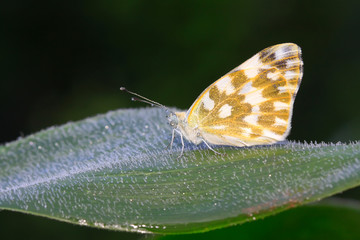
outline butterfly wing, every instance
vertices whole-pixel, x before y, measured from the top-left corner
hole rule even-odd
[[[215,82],[206,89],[202,93],[187,112],[186,117],[189,126],[198,129],[204,140],[212,144],[242,146],[273,143],[279,141],[284,140],[289,133],[294,100],[300,84],[303,72],[303,63],[301,59],[301,49],[295,44],[289,43],[285,43],[266,48]]]

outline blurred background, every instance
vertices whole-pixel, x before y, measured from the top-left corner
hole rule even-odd
[[[301,141],[321,141],[332,142],[358,140],[360,135],[359,91],[360,87],[360,49],[357,45],[360,41],[360,1],[345,0],[341,1],[252,0],[198,1],[150,1],[125,0],[121,1],[9,1],[1,2],[0,13],[0,81],[1,85],[0,104],[0,145],[51,126],[78,120],[115,109],[141,107],[145,105],[130,101],[130,96],[119,91],[119,87],[123,86],[168,106],[175,106],[181,109],[187,109],[205,88],[224,74],[264,48],[280,43],[291,42],[298,44],[303,49],[304,76],[295,104],[292,129],[289,139]],[[11,217],[17,219],[18,214],[0,213],[0,222]]]

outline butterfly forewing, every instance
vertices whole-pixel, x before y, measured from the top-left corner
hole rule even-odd
[[[302,78],[303,70],[303,63],[301,57],[301,49],[296,44],[288,43],[284,43],[286,44],[281,44],[270,47],[263,50],[230,72],[234,72],[240,70],[244,70],[249,78],[254,77],[259,73],[266,69],[273,68],[277,70],[269,74],[268,76],[271,80],[275,80],[281,75],[285,77],[288,80],[289,90],[294,100]]]
[[[302,70],[301,49],[295,44],[287,43],[273,46],[265,49],[234,69],[207,88],[194,103],[187,113],[187,121],[190,126],[198,129],[205,141],[214,144],[219,144],[239,146],[273,143],[285,139],[289,132],[294,99],[299,87],[302,76]]]

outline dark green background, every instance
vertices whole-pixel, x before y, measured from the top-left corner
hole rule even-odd
[[[201,92],[215,80],[262,49],[275,44],[287,42],[297,43],[303,49],[304,77],[295,104],[292,129],[289,139],[304,141],[344,141],[360,139],[360,113],[359,109],[360,71],[360,1],[309,1],[282,0],[212,1],[147,1],[128,0],[122,1],[9,1],[0,4],[0,90],[0,122],[1,126],[0,143],[8,142],[53,125],[58,125],[115,109],[144,106],[139,103],[131,102],[129,96],[118,90],[123,86],[169,106],[187,109]],[[5,220],[2,212],[0,221]],[[17,215],[10,215],[17,221]]]

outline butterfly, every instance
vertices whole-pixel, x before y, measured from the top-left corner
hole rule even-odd
[[[240,65],[229,72],[205,89],[195,101],[187,112],[173,112],[161,104],[129,91],[124,88],[119,88],[139,97],[132,99],[161,107],[169,112],[168,121],[173,128],[170,146],[172,146],[176,132],[181,136],[182,149],[179,157],[183,155],[184,147],[184,138],[195,144],[205,143],[208,148],[217,153],[210,145],[247,146],[271,144],[285,140],[289,133],[291,126],[291,120],[294,102],[303,74],[303,65],[300,47],[292,43],[285,43],[269,47],[261,51]]]

